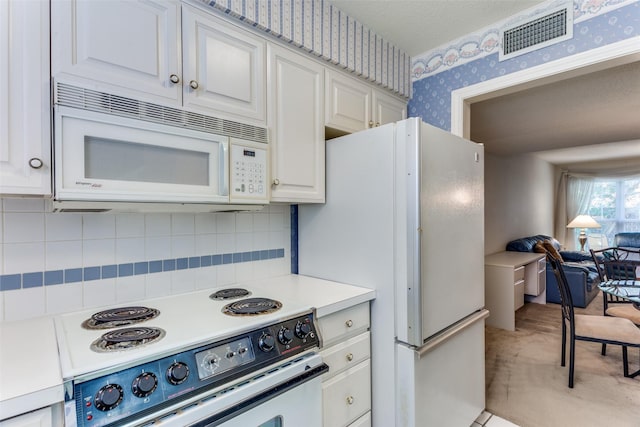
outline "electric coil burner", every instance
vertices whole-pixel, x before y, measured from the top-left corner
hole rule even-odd
[[[138,327],[127,328],[119,329],[105,333],[98,339],[91,344],[91,349],[97,352],[107,352],[133,349],[140,346],[154,342],[163,338],[166,334],[164,330],[160,328]]]
[[[247,298],[226,305],[222,310],[223,313],[232,316],[252,316],[270,313],[277,311],[283,306],[279,301],[267,298]]]
[[[252,294],[247,289],[241,288],[226,288],[228,289],[223,289],[216,292],[210,295],[210,298],[214,300],[227,300],[237,298],[246,297]]]
[[[128,307],[122,307],[105,310],[94,314],[82,323],[83,328],[92,330],[99,329],[108,329],[136,324],[155,318],[160,314],[159,310],[142,306],[132,306]]]

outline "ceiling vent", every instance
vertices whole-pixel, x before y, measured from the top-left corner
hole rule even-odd
[[[501,30],[500,35],[501,43],[502,47],[499,53],[499,60],[501,61],[548,46],[555,44],[573,37],[573,13],[570,2],[568,4],[561,7],[550,10],[546,10],[534,16],[526,16],[527,21]]]

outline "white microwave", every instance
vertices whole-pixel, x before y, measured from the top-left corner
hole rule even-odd
[[[155,210],[188,211],[255,210],[269,202],[269,144],[195,130],[190,125],[175,126],[114,114],[56,105],[54,109],[54,210],[108,210],[151,211]]]

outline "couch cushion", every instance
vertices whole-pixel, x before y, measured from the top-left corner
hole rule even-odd
[[[506,251],[530,252],[534,252],[534,248],[535,244],[539,241],[550,240],[556,249],[560,249],[560,244],[557,240],[552,237],[545,235],[535,235],[533,236],[525,237],[513,240],[509,242],[506,246]]]

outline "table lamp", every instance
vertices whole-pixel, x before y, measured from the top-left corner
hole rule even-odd
[[[578,238],[579,242],[581,246],[580,251],[584,252],[585,251],[584,247],[587,240],[585,229],[590,228],[599,228],[602,226],[594,220],[591,216],[587,215],[577,215],[567,226],[567,228],[581,228]]]

